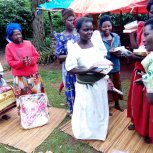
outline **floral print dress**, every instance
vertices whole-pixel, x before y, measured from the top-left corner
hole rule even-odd
[[[66,101],[68,105],[70,110],[70,114],[74,113],[73,112],[73,107],[75,95],[75,85],[76,79],[75,75],[71,74],[69,74],[66,70],[65,66],[65,62],[63,62],[62,65],[62,77],[65,89],[65,91]],[[74,42],[78,41],[79,37],[79,35],[77,33],[68,35],[66,36],[62,33],[58,33],[54,32],[54,34],[56,41],[56,55],[57,59],[60,55],[66,55],[68,54],[67,49],[67,42],[70,40]]]

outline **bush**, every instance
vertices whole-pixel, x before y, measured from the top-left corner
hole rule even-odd
[[[28,0],[0,0],[0,20],[1,18],[0,27],[0,43],[0,47],[4,46],[6,44],[6,40],[5,39],[6,35],[5,28],[6,30],[6,25],[11,22],[15,22],[20,23],[23,29],[23,37],[26,38],[32,37],[32,33],[31,20],[32,19],[31,14],[31,9]]]
[[[147,19],[147,15],[139,14],[136,16],[132,14],[128,13],[124,14],[122,16],[122,24],[125,25],[128,23],[129,23],[135,20],[142,21],[148,20]],[[112,18],[114,26],[119,26],[121,24],[120,21],[120,15],[118,14],[112,14]]]
[[[62,32],[64,29],[63,23],[62,19],[61,12],[52,12],[51,14],[53,29],[53,31],[60,32]],[[45,34],[47,37],[50,36],[51,31],[50,26],[48,14],[48,12],[46,11],[43,12],[44,16],[44,20]]]
[[[44,21],[45,37],[44,43],[43,45],[41,41],[40,44],[38,48],[40,55],[39,63],[42,64],[48,64],[54,62],[56,59],[55,52],[54,54],[55,48],[55,41],[53,38],[52,40],[51,31],[49,19],[48,12],[46,11],[43,12],[44,17]],[[62,32],[64,29],[61,13],[62,12],[51,12],[51,16],[52,20],[53,31],[60,32]]]

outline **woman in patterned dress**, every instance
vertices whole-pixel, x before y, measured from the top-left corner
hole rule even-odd
[[[24,40],[23,41],[22,34],[22,30],[20,25],[16,23],[11,23],[7,25],[6,31],[7,35],[7,39],[9,39],[10,40],[6,47],[6,58],[9,66],[11,67],[12,73],[14,77],[14,88],[15,94],[17,98],[21,95],[31,94],[40,93],[45,93],[44,88],[40,74],[38,72],[38,65],[37,65],[39,57],[39,54],[36,49],[30,41]]]
[[[57,33],[55,32],[56,46],[56,55],[59,60],[62,64],[62,77],[65,89],[65,91],[66,101],[68,105],[70,110],[70,114],[72,114],[73,110],[73,106],[75,95],[75,85],[76,79],[75,75],[71,74],[68,73],[65,68],[65,60],[67,56],[67,43],[69,40],[73,40],[75,43],[79,38],[79,36],[75,30],[74,26],[75,16],[73,10],[69,9],[64,9],[62,12],[63,21],[65,25],[65,30],[61,33]]]

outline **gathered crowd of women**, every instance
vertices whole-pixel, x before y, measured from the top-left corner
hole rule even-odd
[[[118,52],[113,51],[114,48],[121,46],[120,36],[112,31],[113,25],[111,18],[107,15],[103,15],[99,20],[99,25],[100,29],[94,31],[92,20],[87,17],[81,17],[76,20],[73,10],[69,9],[64,9],[62,12],[63,21],[65,25],[65,30],[60,33],[54,33],[56,41],[56,55],[62,66],[62,83],[65,89],[66,104],[69,106],[70,114],[72,118],[72,130],[75,138],[86,140],[106,140],[107,138],[109,121],[109,102],[114,102],[114,107],[119,110],[123,111],[119,104],[119,100],[123,100],[123,96],[113,91],[113,87],[121,91],[120,66],[120,58],[122,54],[122,50]],[[136,49],[140,46],[144,46],[149,54],[145,57],[136,56],[133,52],[129,52],[125,57],[136,61],[132,76],[130,88],[128,96],[128,110],[127,116],[131,118],[131,123],[128,128],[130,130],[134,130],[143,137],[146,143],[153,143],[153,52],[153,1],[149,0],[147,7],[149,20],[145,22],[138,23],[137,38],[135,41],[134,35],[130,34],[131,43]],[[39,59],[39,55],[36,49],[30,41],[23,40],[22,35],[22,29],[20,25],[16,23],[9,23],[6,29],[8,43],[6,47],[6,58],[8,63],[11,68],[14,79],[14,86],[15,94],[17,98],[21,95],[45,92],[41,77],[38,71],[37,63]],[[112,67],[108,75],[100,73],[101,72],[96,69],[101,66]]]

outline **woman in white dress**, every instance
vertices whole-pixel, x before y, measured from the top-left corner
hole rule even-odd
[[[77,21],[76,26],[77,31],[80,35],[80,40],[76,43],[69,41],[67,45],[68,51],[68,55],[66,61],[66,68],[69,73],[76,74],[77,78],[76,87],[75,85],[76,95],[74,105],[74,111],[72,117],[72,128],[75,138],[80,139],[88,139],[105,140],[107,135],[108,128],[109,112],[108,104],[107,85],[107,79],[100,73],[96,71],[97,66],[106,64],[110,64],[111,62],[105,59],[107,51],[101,39],[100,34],[97,30],[93,35],[93,25],[90,19],[86,17],[82,17]]]

